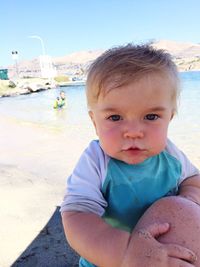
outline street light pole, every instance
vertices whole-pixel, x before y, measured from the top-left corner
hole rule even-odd
[[[34,38],[39,40],[41,44],[42,50],[42,55],[39,56],[39,60],[41,72],[41,77],[44,78],[53,78],[51,77],[55,76],[55,72],[53,68],[51,57],[47,55],[46,54],[45,48],[43,40],[40,36],[36,35],[32,35],[34,36],[29,36],[29,38]]]
[[[46,53],[43,39],[39,36],[37,35],[31,35],[33,36],[29,36],[29,38],[34,38],[39,40],[41,44],[42,50],[42,56],[39,56],[40,67],[41,71],[41,77],[45,76],[44,75],[45,70],[46,66],[45,68],[45,63],[44,63],[46,59]]]
[[[42,48],[42,54],[45,55],[46,55],[45,48],[43,40],[40,36],[34,35],[33,36],[29,36],[29,38],[34,38],[40,40]]]
[[[16,76],[18,79],[19,77],[19,73],[18,64],[18,60],[17,62],[18,58],[18,51],[12,51],[12,55],[13,59],[15,62]]]

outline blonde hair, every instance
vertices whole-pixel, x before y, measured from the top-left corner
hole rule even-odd
[[[105,52],[100,56],[90,65],[87,78],[86,88],[86,92],[88,107],[91,107],[93,103],[97,102],[100,95],[106,95],[107,92],[112,89],[117,88],[140,79],[146,75],[156,73],[167,75],[172,81],[173,91],[174,109],[176,112],[177,106],[177,99],[179,96],[179,80],[177,68],[170,54],[163,50],[154,48],[150,45],[147,44],[143,45],[138,45],[128,44],[128,45],[116,47],[110,49]]]

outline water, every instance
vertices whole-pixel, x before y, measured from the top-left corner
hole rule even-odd
[[[65,92],[67,100],[67,108],[63,110],[56,110],[52,108],[54,101],[59,94],[60,89],[54,89],[32,94],[0,99],[0,115],[8,116],[20,120],[48,126],[65,128],[69,124],[80,124],[89,122],[87,111],[85,94],[84,90],[85,86],[70,86],[61,88]],[[195,131],[198,131],[200,126],[200,110],[199,106],[200,100],[200,72],[186,72],[181,74],[182,86],[181,103],[178,114],[174,121],[178,127],[183,128],[187,131],[186,125],[190,127]]]
[[[181,134],[188,138],[191,134],[200,133],[200,72],[187,72],[181,74],[182,89],[179,108],[178,109],[178,113],[177,115],[172,122],[170,126],[170,131],[174,133]]]
[[[12,118],[20,122],[30,123],[38,125],[42,127],[57,129],[62,132],[69,131],[70,126],[78,125],[80,129],[83,125],[86,130],[91,126],[90,120],[87,114],[86,98],[85,97],[84,86],[69,86],[58,89],[52,89],[38,93],[14,97],[0,99],[0,116]],[[182,88],[181,99],[178,114],[172,121],[169,128],[169,136],[180,147],[192,158],[199,164],[200,160],[200,153],[198,148],[200,147],[200,72],[186,72],[181,74]],[[61,89],[65,92],[67,100],[67,108],[63,110],[53,110],[53,104]]]
[[[181,74],[182,88],[180,103],[178,114],[172,121],[169,128],[169,137],[175,142],[178,147],[184,151],[184,152],[195,165],[200,168],[200,150],[199,152],[200,144],[200,72],[187,72]]]
[[[42,125],[40,126],[64,129],[69,125],[80,124],[84,124],[89,121],[87,114],[87,110],[84,86],[68,86],[57,89],[59,88],[44,91],[27,95],[23,95],[14,97],[0,99],[0,115],[11,117],[17,120]],[[65,93],[67,101],[67,108],[58,110],[57,109],[53,109],[53,105],[56,98],[59,94],[60,90],[63,90]]]

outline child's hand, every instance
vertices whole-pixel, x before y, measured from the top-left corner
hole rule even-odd
[[[128,248],[121,267],[182,267],[195,267],[194,262],[196,261],[196,257],[194,253],[190,250],[181,246],[174,244],[164,244],[157,241],[156,237],[168,232],[169,228],[169,223],[156,223],[151,225],[144,229],[136,230],[132,233]]]

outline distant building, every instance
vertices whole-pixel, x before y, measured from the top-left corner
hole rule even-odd
[[[39,56],[40,67],[41,71],[41,77],[44,78],[55,78],[53,77],[57,76],[57,72],[55,68],[53,66],[51,57],[47,55],[43,55]]]
[[[0,69],[0,80],[8,80],[8,69]]]

